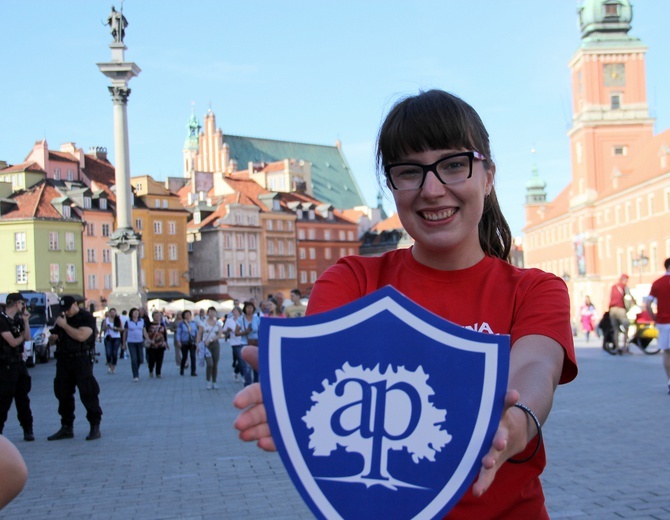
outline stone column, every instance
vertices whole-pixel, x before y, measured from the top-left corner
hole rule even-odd
[[[141,236],[132,229],[132,194],[130,180],[129,149],[127,114],[127,102],[131,91],[128,87],[128,80],[139,74],[140,70],[135,63],[124,62],[125,44],[121,41],[116,41],[111,44],[112,58],[111,62],[97,64],[101,72],[111,80],[111,86],[107,88],[112,96],[115,154],[116,228],[111,235],[109,243],[113,250],[112,261],[113,289],[107,304],[120,310],[146,305],[146,294],[140,289],[140,278],[139,247],[141,243]]]

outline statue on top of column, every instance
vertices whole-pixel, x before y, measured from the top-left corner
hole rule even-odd
[[[108,17],[106,25],[109,25],[111,29],[111,33],[116,43],[122,43],[125,35],[125,29],[128,25],[127,19],[125,17],[122,12],[123,8],[118,13],[112,5],[112,11]]]

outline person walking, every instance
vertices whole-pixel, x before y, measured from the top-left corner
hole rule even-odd
[[[34,441],[32,412],[30,406],[29,393],[31,389],[31,378],[28,372],[23,356],[24,343],[31,339],[29,320],[30,315],[26,308],[25,300],[21,294],[19,292],[7,294],[5,310],[0,315],[0,433],[1,435],[13,400],[15,402],[18,420],[22,427],[24,434],[24,441]]]
[[[627,314],[628,309],[635,304],[634,300],[627,285],[629,277],[627,274],[622,274],[618,282],[611,287],[609,307],[609,316],[612,327],[613,338],[614,344],[620,355],[624,353],[628,352],[628,332],[630,324]],[[619,336],[623,333],[623,342],[619,344]]]
[[[175,343],[175,348],[179,348],[181,351],[180,375],[184,376],[184,370],[190,356],[191,376],[197,376],[196,369],[196,342],[198,334],[198,325],[193,321],[191,311],[186,310],[182,312],[182,320],[178,324],[174,339]]]
[[[146,341],[148,344],[149,338],[147,334],[144,320],[140,316],[139,308],[132,308],[129,313],[129,318],[126,323],[123,335],[123,349],[129,352],[131,360],[131,366],[133,379],[134,383],[139,381],[139,366],[144,362],[143,349]]]
[[[100,427],[102,412],[99,402],[100,387],[93,374],[93,361],[91,353],[95,351],[95,318],[90,312],[78,306],[74,296],[63,296],[59,302],[63,315],[58,317],[49,339],[49,344],[56,344],[56,373],[54,381],[54,393],[59,402],[58,411],[61,417],[61,428],[54,434],[48,437],[49,441],[73,438],[74,434],[75,406],[74,398],[75,388],[79,389],[79,396],[87,412],[86,416],[91,429],[85,440],[94,440],[101,437]]]
[[[167,338],[167,331],[164,319],[162,313],[155,309],[152,313],[152,321],[148,322],[147,329],[147,334],[149,341],[146,351],[149,374],[150,379],[154,376],[154,369],[157,378],[162,378],[162,367],[164,359],[165,351],[169,349]]]
[[[513,238],[496,197],[494,181],[497,174],[486,128],[474,109],[459,98],[441,90],[430,90],[401,100],[390,110],[377,136],[377,163],[380,182],[390,189],[404,230],[415,240],[411,248],[390,251],[378,257],[345,256],[319,276],[310,293],[308,316],[332,310],[389,285],[431,312],[463,327],[484,326],[492,334],[510,334],[510,350],[508,388],[499,424],[487,453],[482,458],[477,478],[446,518],[473,519],[548,519],[540,476],[547,462],[540,428],[550,412],[557,384],[572,381],[577,374],[567,286],[561,278],[537,269],[519,269],[508,262]],[[240,440],[255,442],[261,449],[276,450],[269,427],[260,385],[254,384],[239,391],[233,403],[241,411],[234,425],[239,431]],[[246,347],[244,355],[250,362],[257,363],[258,348]],[[460,295],[456,304],[452,295]]]
[[[106,362],[109,374],[114,374],[118,360],[118,355],[122,340],[121,337],[123,330],[121,320],[115,308],[111,308],[108,312],[102,323],[101,330],[104,335],[104,341],[106,358]]]
[[[580,307],[580,319],[583,331],[585,332],[586,341],[589,342],[590,337],[590,333],[594,331],[594,325],[595,307],[592,303],[589,296],[586,296],[584,304]]]
[[[236,382],[239,375],[243,379],[247,369],[247,364],[242,358],[241,354],[242,346],[242,338],[236,334],[237,326],[237,322],[241,316],[241,309],[235,305],[226,319],[224,326],[224,334],[231,347],[232,355],[232,365],[234,378]]]
[[[247,345],[258,346],[258,332],[260,324],[260,318],[256,313],[255,305],[251,301],[247,301],[243,304],[241,317],[237,320],[236,334],[241,340],[240,347],[242,348]],[[251,366],[245,365],[245,370],[243,375],[245,386],[249,386],[253,382],[258,382],[258,371]]]
[[[670,395],[670,258],[667,258],[664,263],[666,273],[652,283],[649,295],[645,300],[645,306],[647,311],[656,324],[658,331],[658,344],[662,352],[662,360],[667,379],[668,393]],[[654,310],[652,304],[656,301],[656,310]]]
[[[205,319],[201,321],[202,325],[198,329],[198,336],[197,340],[198,348],[205,348],[204,356],[206,364],[206,389],[218,389],[217,379],[218,373],[218,365],[220,357],[220,339],[223,334],[223,327],[217,316],[217,310],[213,307],[209,307]]]

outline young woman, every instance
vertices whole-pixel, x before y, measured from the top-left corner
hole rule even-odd
[[[588,342],[590,338],[590,333],[594,331],[594,327],[595,307],[592,303],[589,296],[585,296],[585,301],[580,310],[580,317],[582,328],[585,333],[586,341]]]
[[[108,373],[114,374],[117,365],[119,349],[121,345],[121,335],[123,331],[121,320],[117,313],[116,308],[111,308],[104,319],[101,328],[104,335],[104,341]]]
[[[144,362],[143,350],[144,346],[144,342],[149,340],[146,330],[144,321],[140,316],[139,308],[132,308],[129,313],[129,318],[125,325],[123,336],[123,349],[130,353],[133,381],[139,382],[139,366]]]
[[[242,338],[236,335],[237,326],[237,322],[241,316],[241,312],[238,306],[233,308],[230,314],[226,319],[224,326],[224,334],[231,347],[232,353],[232,367],[235,381],[237,381],[239,375],[243,378],[247,368],[247,363],[241,358],[242,342]]]
[[[267,301],[268,311],[264,316],[270,317],[281,318],[286,317],[282,311],[278,306],[277,300],[273,298],[269,298]]]
[[[198,333],[198,325],[193,321],[191,311],[186,310],[182,312],[182,321],[179,322],[175,334],[175,348],[181,349],[180,375],[184,376],[184,371],[188,359],[190,356],[191,376],[197,376],[196,369],[196,341]]]
[[[154,374],[154,368],[157,379],[162,377],[162,368],[165,351],[169,349],[167,338],[167,332],[162,313],[155,309],[152,314],[152,321],[147,324],[147,335],[149,339],[149,343],[146,349],[147,361],[149,372],[149,377],[152,378]]]
[[[393,251],[378,257],[344,257],[320,277],[311,293],[307,314],[313,314],[336,308],[389,284],[427,309],[463,327],[485,322],[492,333],[511,335],[509,385],[502,418],[488,453],[482,459],[478,478],[446,518],[453,519],[548,518],[539,477],[546,463],[544,446],[533,457],[538,429],[526,406],[543,424],[550,411],[556,385],[572,381],[577,372],[571,328],[569,299],[564,280],[536,269],[517,269],[507,262],[512,236],[499,206],[494,189],[495,168],[486,129],[477,113],[465,101],[443,91],[431,90],[402,100],[391,109],[380,130],[377,147],[378,170],[393,196],[403,228],[415,239],[412,248]],[[241,390],[233,403],[242,410],[235,424],[243,440],[256,441],[262,449],[275,450],[258,384]],[[252,363],[257,361],[257,349],[246,349],[245,355]],[[507,463],[508,459],[529,460],[520,464]]]
[[[205,318],[201,321],[202,325],[198,329],[197,345],[208,349],[211,355],[205,355],[206,367],[206,389],[218,389],[217,380],[218,370],[218,366],[220,355],[220,345],[219,340],[223,334],[223,327],[218,319],[215,307],[209,307]]]
[[[236,329],[236,334],[241,340],[240,344],[241,348],[247,345],[258,345],[258,332],[260,324],[260,318],[256,312],[256,308],[253,302],[248,301],[243,303],[242,316],[238,319]],[[248,387],[252,382],[252,378],[254,383],[258,382],[258,374],[257,370],[248,366],[244,366],[244,384]]]

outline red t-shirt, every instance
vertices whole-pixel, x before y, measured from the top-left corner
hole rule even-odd
[[[565,359],[560,382],[567,383],[576,377],[577,368],[570,322],[569,296],[564,282],[560,278],[536,269],[519,269],[499,259],[488,257],[468,269],[453,271],[441,271],[427,267],[414,260],[410,249],[392,251],[379,257],[346,257],[341,259],[318,279],[310,295],[307,315],[315,314],[339,307],[389,284],[422,307],[454,323],[482,332],[510,335],[512,346],[521,337],[529,335],[543,335],[553,339],[565,348]],[[470,489],[448,515],[447,519],[548,519],[544,504],[544,498],[539,477],[546,464],[546,455],[543,446],[535,457],[523,464],[505,464],[500,468],[492,485],[482,497],[474,498]],[[516,458],[526,458],[536,446],[531,442],[526,450],[518,454]]]
[[[670,273],[667,274],[653,282],[649,295],[657,299],[657,309],[656,313],[657,323],[662,324],[670,324]]]

